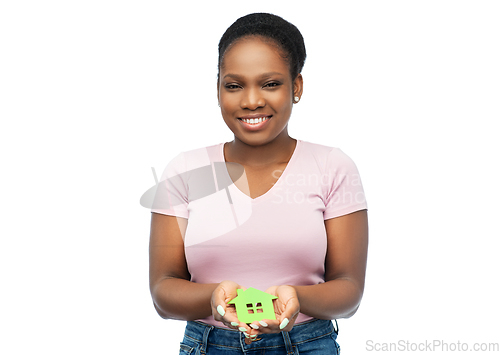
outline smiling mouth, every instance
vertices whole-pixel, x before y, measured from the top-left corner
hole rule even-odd
[[[251,125],[256,124],[258,124],[268,120],[272,117],[270,116],[261,116],[263,117],[249,118],[237,118],[240,120],[246,123]]]

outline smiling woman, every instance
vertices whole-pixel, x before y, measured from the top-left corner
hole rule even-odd
[[[238,140],[247,145],[254,146],[258,145],[262,146],[268,143],[290,145],[287,127],[291,115],[294,96],[300,98],[302,91],[302,77],[299,73],[293,81],[290,73],[289,66],[282,58],[280,51],[259,36],[251,36],[241,39],[225,54],[218,85],[218,96],[222,115],[225,122]],[[232,144],[231,149],[235,152],[245,153],[236,146]]]
[[[288,135],[288,125],[294,105],[300,101],[303,89],[302,69],[306,55],[303,38],[295,26],[276,15],[257,13],[242,17],[226,30],[219,43],[218,99],[222,117],[234,136],[232,141],[182,153],[168,165],[161,179],[168,203],[152,210],[150,253],[150,286],[155,308],[163,318],[187,320],[185,336],[180,348],[180,353],[241,354],[252,350],[273,354],[297,353],[338,354],[337,332],[331,320],[352,316],[356,311],[363,295],[368,239],[366,203],[356,165],[340,149],[295,139]],[[246,323],[240,320],[248,318],[235,310],[233,299],[247,287],[264,291],[272,296],[275,316]],[[203,178],[200,173],[211,167],[214,179]],[[244,168],[235,175],[234,165]],[[199,196],[195,191],[211,191]]]

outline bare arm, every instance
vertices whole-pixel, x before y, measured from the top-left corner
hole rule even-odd
[[[266,291],[278,297],[275,303],[276,320],[266,320],[268,327],[258,329],[263,333],[271,333],[283,330],[288,331],[292,329],[299,311],[310,316],[321,319],[329,319],[346,318],[352,316],[358,308],[363,295],[366,265],[368,241],[368,233],[367,210],[362,210],[343,216],[326,220],[325,224],[327,235],[327,251],[325,263],[325,282],[320,284],[307,286],[292,286],[284,285],[271,287]]]
[[[310,316],[321,319],[347,318],[353,315],[359,307],[364,288],[368,242],[368,231],[367,210],[362,210],[343,216],[326,220],[325,224],[328,242],[325,266],[325,283],[309,286],[294,286],[299,299],[301,312]]]
[[[149,269],[150,279],[150,289],[155,308],[162,318],[185,320],[193,320],[212,316],[211,301],[212,294],[219,284],[198,284],[190,281],[190,275],[188,271],[185,257],[183,237],[187,226],[187,219],[152,213],[149,255],[150,259]]]

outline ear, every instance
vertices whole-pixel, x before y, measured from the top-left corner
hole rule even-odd
[[[303,90],[303,78],[301,74],[299,73],[295,79],[293,85],[293,97],[297,96],[300,98],[301,98]]]
[[[217,100],[219,104],[220,107],[219,96],[219,89],[220,81],[218,76],[217,81]]]

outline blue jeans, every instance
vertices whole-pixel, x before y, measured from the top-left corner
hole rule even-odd
[[[245,337],[240,331],[212,326],[196,321],[187,322],[184,338],[180,345],[180,354],[202,355],[235,354],[256,355],[260,354],[271,355],[296,355],[300,354],[331,355],[340,354],[340,347],[336,341],[338,330],[334,328],[331,320],[325,320],[314,319],[295,325],[290,332],[282,332],[274,334],[262,334],[249,345],[245,344]]]

